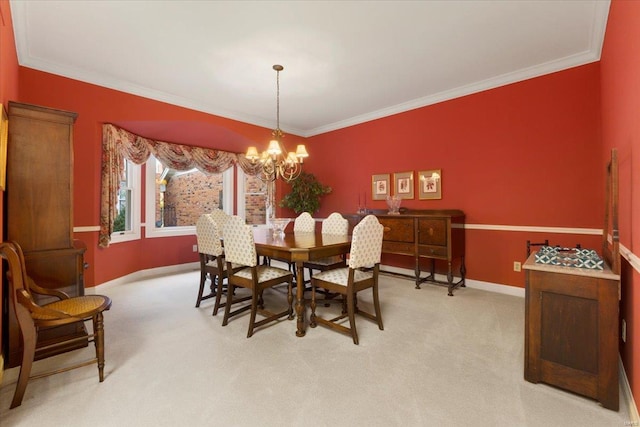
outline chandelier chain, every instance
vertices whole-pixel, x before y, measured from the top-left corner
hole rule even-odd
[[[277,70],[277,124],[276,128],[279,130],[280,129],[279,124],[280,104],[280,93],[279,78],[279,74],[280,70],[277,69],[276,72]]]

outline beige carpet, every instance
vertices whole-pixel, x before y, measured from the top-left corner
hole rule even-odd
[[[8,410],[17,377],[17,369],[6,370],[0,394],[0,423],[1,427],[23,426],[435,426],[467,425],[484,426],[622,426],[630,419],[623,404],[619,413],[604,409],[597,402],[549,386],[523,381],[523,355],[524,299],[465,287],[456,291],[454,297],[448,297],[445,288],[429,285],[415,291],[413,281],[381,275],[381,297],[385,331],[366,319],[357,317],[361,345],[354,345],[350,337],[322,327],[308,330],[304,338],[295,337],[295,322],[286,320],[259,330],[247,340],[248,313],[233,319],[227,327],[221,327],[222,314],[211,317],[212,301],[205,301],[199,309],[194,308],[199,272],[189,272],[121,285],[105,285],[94,290],[111,296],[114,307],[105,314],[106,348],[105,382],[99,384],[96,365],[29,382],[22,407]],[[91,356],[91,348],[35,363],[36,370],[47,369],[47,365]],[[283,292],[264,293],[267,305],[282,305],[285,301]],[[363,309],[370,307],[370,291],[358,298]]]

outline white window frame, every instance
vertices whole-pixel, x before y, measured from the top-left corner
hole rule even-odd
[[[131,230],[120,231],[112,233],[110,242],[111,244],[137,240],[141,239],[141,224],[140,220],[141,216],[141,196],[142,192],[141,185],[141,165],[134,164],[132,161],[125,159],[128,163],[127,168],[127,181],[131,190],[131,209],[130,216]]]
[[[183,226],[159,228],[155,227],[155,208],[156,204],[155,173],[155,157],[151,156],[146,164],[145,207],[145,237],[149,238],[172,237],[177,236],[196,235],[195,226]],[[222,173],[223,177],[223,203],[224,211],[230,214],[233,214],[233,176],[233,168],[230,168]]]

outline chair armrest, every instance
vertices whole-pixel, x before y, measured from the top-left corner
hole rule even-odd
[[[16,290],[16,297],[18,302],[22,305],[29,310],[30,313],[35,314],[48,316],[56,318],[66,318],[73,317],[69,314],[64,312],[43,307],[40,306],[35,303],[30,295],[27,291],[23,289]]]
[[[56,297],[60,299],[60,300],[64,299],[68,299],[71,297],[64,292],[57,290],[53,289],[49,289],[41,287],[36,284],[31,277],[27,277],[29,290],[34,293]]]

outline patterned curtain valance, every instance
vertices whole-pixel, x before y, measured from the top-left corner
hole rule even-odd
[[[257,167],[240,154],[205,148],[177,144],[149,139],[137,135],[111,124],[103,124],[103,134],[101,204],[99,242],[99,247],[108,248],[116,214],[116,205],[121,178],[124,172],[125,158],[136,164],[144,164],[152,154],[165,165],[176,170],[187,170],[195,168],[206,174],[221,173],[237,164],[246,174],[255,175],[258,171]]]

